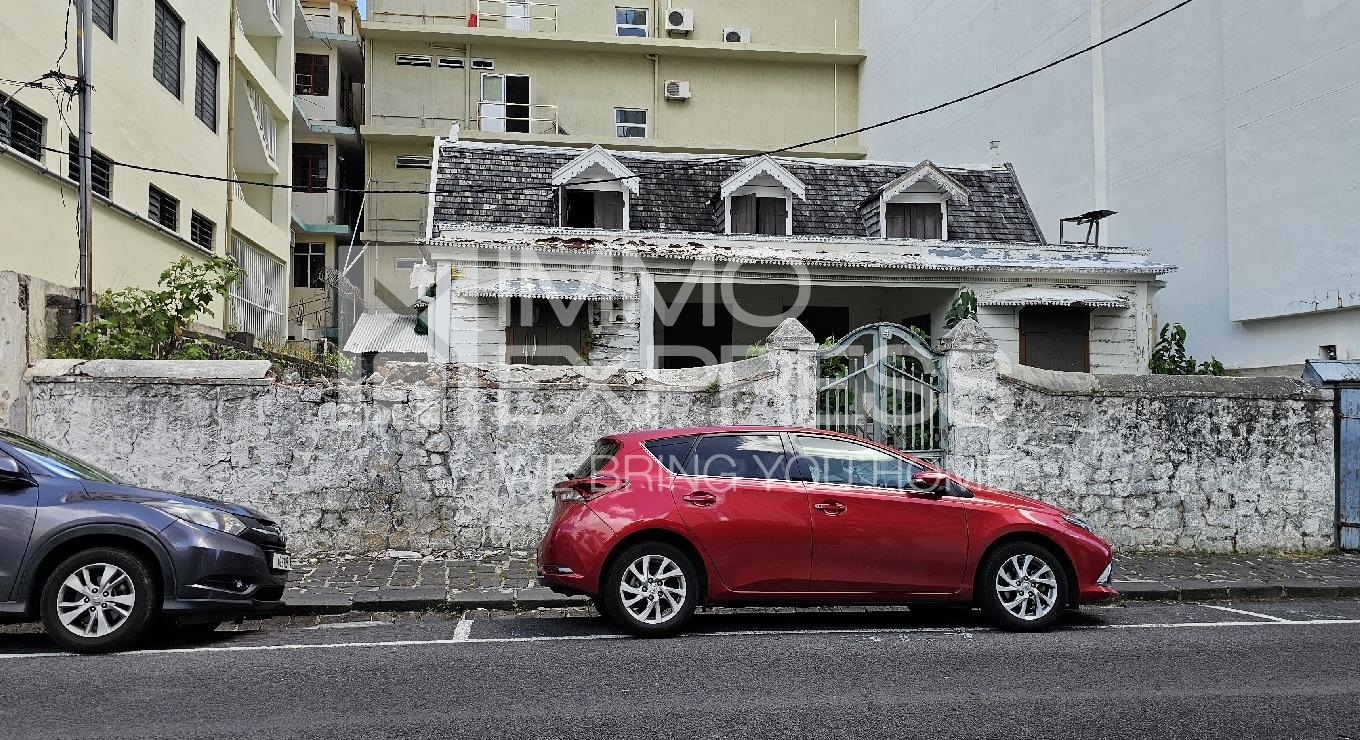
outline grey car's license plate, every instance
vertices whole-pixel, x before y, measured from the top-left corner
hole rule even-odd
[[[285,553],[270,553],[270,566],[272,570],[283,571],[287,571],[291,570],[291,558],[289,554]]]

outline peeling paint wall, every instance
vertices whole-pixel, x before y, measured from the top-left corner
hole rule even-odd
[[[34,277],[0,270],[0,427],[21,432],[25,429],[27,395],[23,377],[30,362],[46,357],[48,337],[62,335],[69,331],[77,309],[73,291]]]
[[[809,334],[805,345],[773,349],[763,357],[714,368],[670,371],[630,371],[612,368],[397,364],[382,384],[321,387],[288,386],[265,380],[176,381],[74,377],[36,378],[31,382],[30,431],[38,438],[71,450],[137,484],[204,495],[252,506],[279,518],[296,552],[372,552],[387,549],[430,551],[490,546],[527,548],[535,546],[546,524],[552,483],[583,460],[599,436],[632,429],[734,423],[812,425],[816,366]]]
[[[1014,365],[974,322],[964,322],[948,338],[950,449],[947,467],[972,480],[1024,493],[1068,509],[1090,520],[1098,533],[1120,548],[1195,550],[1226,552],[1329,549],[1335,545],[1334,436],[1331,395],[1292,378],[1227,378],[1082,374],[1046,371]]]

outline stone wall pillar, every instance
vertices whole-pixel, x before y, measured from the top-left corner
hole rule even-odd
[[[996,403],[1004,390],[998,381],[996,362],[997,344],[994,338],[974,320],[964,320],[942,338],[941,347],[945,354],[946,392],[946,444],[945,467],[967,478],[979,479],[982,475],[991,436],[991,427],[1004,421],[1003,410],[1009,405]]]
[[[812,333],[797,320],[791,318],[783,321],[765,341],[768,354],[780,382],[769,387],[777,396],[770,398],[772,407],[785,406],[789,426],[816,427],[816,406],[819,378],[817,355],[818,345]]]

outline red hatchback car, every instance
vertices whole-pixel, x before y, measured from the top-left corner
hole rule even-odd
[[[918,459],[859,438],[822,430],[776,427],[715,427],[634,432],[602,438],[586,463],[554,487],[555,506],[537,558],[540,582],[558,592],[590,595],[601,612],[626,631],[643,636],[666,636],[681,630],[699,605],[952,603],[978,605],[999,628],[1034,632],[1055,627],[1065,608],[1112,598],[1110,548],[1082,519],[1040,501],[962,480]]]

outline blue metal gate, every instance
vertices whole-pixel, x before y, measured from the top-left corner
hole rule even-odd
[[[819,428],[850,433],[935,461],[943,458],[946,435],[944,395],[946,391],[942,357],[931,349],[925,340],[907,327],[891,323],[877,323],[855,330],[835,344],[819,352],[820,376],[817,410]]]
[[[1336,523],[1337,543],[1341,549],[1360,550],[1360,360],[1311,360],[1306,362],[1303,377],[1314,384],[1330,388],[1334,392],[1336,479]]]
[[[1339,387],[1337,397],[1338,538],[1341,549],[1360,550],[1360,387]]]

